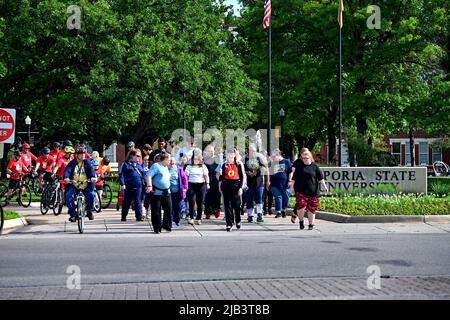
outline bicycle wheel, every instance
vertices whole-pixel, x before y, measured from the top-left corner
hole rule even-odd
[[[3,207],[7,205],[8,203],[7,198],[8,186],[6,184],[2,183],[0,183],[0,206]]]
[[[56,195],[56,197],[53,208],[54,215],[58,215],[61,214],[63,207],[63,191],[60,189],[58,189]]]
[[[102,208],[102,204],[101,199],[99,195],[98,191],[95,191],[94,207],[94,211],[98,213],[101,212]]]
[[[107,184],[104,184],[103,189],[102,198],[101,196],[102,209],[107,209],[110,205],[112,201],[112,196],[113,196],[111,187]]]
[[[4,223],[4,211],[2,207],[0,205],[0,234],[1,234],[3,229]]]
[[[30,206],[32,200],[32,196],[30,187],[27,185],[23,185],[21,189],[19,189],[19,195],[18,200],[19,204],[26,208]]]
[[[77,203],[77,218],[79,234],[84,232],[84,210],[85,210],[83,202],[78,200]]]

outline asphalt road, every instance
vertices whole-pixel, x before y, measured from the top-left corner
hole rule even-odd
[[[368,276],[367,269],[369,265],[376,265],[380,267],[382,275],[399,276],[450,275],[450,237],[449,233],[439,234],[372,234],[330,235],[289,233],[285,235],[267,235],[242,237],[236,231],[234,235],[215,237],[168,237],[164,235],[147,237],[139,235],[117,236],[86,235],[78,236],[33,238],[5,237],[0,240],[0,287],[37,286],[47,285],[64,286],[68,277],[67,268],[72,265],[80,266],[82,284],[131,283],[174,281],[238,279],[263,279],[272,278]]]

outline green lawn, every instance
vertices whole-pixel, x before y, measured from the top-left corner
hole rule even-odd
[[[5,220],[9,220],[18,218],[22,217],[16,212],[12,211],[7,211],[5,210],[4,212],[5,216]]]

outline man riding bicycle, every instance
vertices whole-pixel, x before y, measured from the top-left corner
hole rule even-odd
[[[58,142],[54,142],[53,144],[53,148],[50,152],[50,156],[52,156],[55,160],[56,161],[58,157],[59,153],[61,149],[61,144]]]
[[[75,222],[77,214],[75,208],[75,204],[76,192],[75,187],[82,190],[87,202],[86,214],[90,221],[94,219],[92,209],[93,211],[95,196],[94,185],[97,181],[95,172],[91,164],[91,161],[85,158],[86,151],[84,147],[78,147],[75,153],[76,153],[75,159],[69,162],[64,172],[64,182],[67,184],[65,193],[66,201],[69,211],[70,218],[69,219],[70,222]],[[72,181],[72,185],[68,184]]]
[[[39,175],[39,181],[42,187],[43,181],[51,183],[53,178],[56,174],[57,170],[55,160],[50,154],[50,150],[48,147],[44,147],[41,152],[41,155],[37,158],[36,162],[36,166],[34,170],[34,173]]]
[[[30,146],[28,143],[24,143],[22,146],[22,152],[21,157],[22,161],[29,171],[30,170],[31,170],[32,165],[32,161],[36,161],[37,159],[37,158],[34,154],[30,152]]]
[[[62,157],[58,158],[56,165],[57,170],[57,174],[60,180],[64,180],[64,172],[68,164],[74,159],[73,155],[75,154],[75,149],[71,146],[66,146],[63,151],[64,151],[64,155]],[[61,184],[61,188],[64,192],[64,184]]]
[[[27,168],[23,162],[21,156],[22,156],[21,152],[17,150],[16,152],[15,150],[13,157],[8,164],[7,169],[7,173],[10,175],[8,189],[7,199],[10,199],[14,190],[18,187],[20,180],[22,175],[28,172]]]

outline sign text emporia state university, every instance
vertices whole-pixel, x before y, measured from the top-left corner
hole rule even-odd
[[[334,189],[351,190],[355,188],[368,188],[387,183],[397,185],[397,191],[402,192],[426,193],[427,189],[427,167],[322,167],[325,179],[331,191]]]

